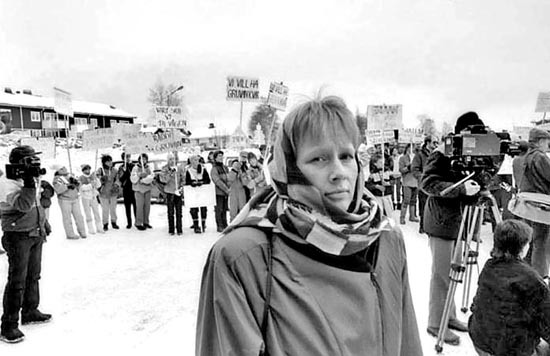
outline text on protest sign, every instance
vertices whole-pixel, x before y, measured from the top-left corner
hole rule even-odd
[[[227,100],[232,101],[248,101],[257,102],[261,101],[260,94],[259,83],[259,79],[255,78],[251,78],[235,76],[227,76]]]
[[[513,126],[513,129],[511,134],[511,138],[514,140],[528,140],[530,130],[535,126]]]
[[[87,130],[83,131],[82,136],[82,146],[83,150],[94,150],[98,149],[111,148],[113,144],[117,139],[116,136],[115,128],[102,128],[98,129]]]
[[[535,112],[550,112],[550,92],[542,92],[538,94],[537,102]]]
[[[119,135],[121,141],[124,145],[124,151],[129,154],[138,154],[140,153],[149,152],[149,147],[154,147],[154,141],[152,133],[146,133],[138,131],[133,132],[129,131],[124,131],[120,137]]]
[[[422,143],[423,141],[423,133],[422,129],[414,128],[404,128],[406,129],[399,130],[398,137],[398,142],[401,143]]]
[[[267,99],[267,104],[274,108],[285,111],[288,99],[288,93],[289,91],[287,86],[278,83],[272,82],[270,85],[269,91]]]
[[[41,152],[40,157],[44,159],[54,158],[55,146],[55,141],[53,137],[25,137],[21,139],[20,144],[21,146],[26,145],[33,147],[36,152]]]
[[[394,105],[369,105],[367,108],[367,123],[369,130],[376,129],[399,129],[403,128],[402,115],[402,105],[398,104]]]
[[[148,152],[159,153],[165,153],[180,150],[185,144],[183,140],[184,137],[185,136],[178,131],[174,131],[170,130],[171,131],[156,134],[152,135],[153,142],[152,145],[148,145],[146,148]]]
[[[183,108],[178,106],[154,106],[157,127],[164,129],[166,128],[173,129],[186,129],[187,125],[187,121],[186,121]]]
[[[59,114],[68,116],[73,117],[74,113],[73,114],[72,101],[71,94],[70,93],[58,88],[54,88],[54,110]]]
[[[382,131],[382,130],[377,129],[375,130],[365,130],[366,135],[368,142],[374,145],[383,143],[388,142],[393,142],[395,137],[394,132],[393,130],[386,130]]]

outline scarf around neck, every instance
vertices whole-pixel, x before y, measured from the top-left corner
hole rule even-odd
[[[383,231],[390,231],[393,227],[390,219],[384,216],[374,196],[364,188],[361,167],[356,154],[358,173],[354,198],[348,210],[343,211],[327,203],[319,190],[310,184],[296,165],[295,149],[291,143],[288,135],[283,131],[279,136],[269,167],[272,182],[270,186],[257,193],[245,206],[224,232],[226,234],[239,227],[254,227],[260,229],[269,229],[297,243],[311,245],[325,253],[338,256],[348,256],[364,250],[377,240]]]

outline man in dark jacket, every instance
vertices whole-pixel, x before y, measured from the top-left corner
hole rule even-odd
[[[216,197],[215,215],[217,228],[217,232],[222,232],[228,225],[227,221],[228,199],[229,193],[228,170],[223,163],[224,154],[223,151],[217,151],[214,155],[214,159],[215,163],[211,171],[211,178],[215,185]]]
[[[550,159],[546,154],[549,148],[550,138],[550,134],[544,130],[534,128],[530,131],[529,138],[530,147],[523,159],[522,166],[523,175],[519,174],[520,177],[518,182],[519,192],[529,192],[550,195]],[[543,224],[535,222],[529,222],[533,230],[533,236],[530,254],[528,257],[534,269],[543,277],[548,276],[548,256],[550,249],[546,247],[550,234],[550,226],[547,224]]]
[[[424,142],[420,150],[418,150],[413,158],[411,165],[411,169],[414,177],[420,182],[423,173],[429,156],[433,149],[433,140],[431,136],[424,137]],[[420,220],[419,227],[419,233],[424,233],[424,213],[425,205],[427,198],[427,194],[420,189],[418,189],[419,213]]]
[[[24,338],[24,334],[18,329],[19,313],[21,309],[22,324],[47,322],[51,319],[51,315],[42,313],[37,309],[39,304],[39,283],[41,268],[42,245],[46,236],[44,210],[39,202],[38,185],[40,180],[36,171],[32,172],[28,169],[31,164],[36,167],[40,161],[34,149],[29,146],[19,146],[12,150],[9,157],[9,163],[23,165],[24,171],[19,178],[9,179],[5,177],[0,178],[0,215],[3,233],[2,244],[8,255],[8,277],[3,299],[3,314],[1,319],[0,340],[10,343],[21,342]]]
[[[122,156],[123,163],[124,162],[118,171],[118,179],[122,187],[125,210],[126,214],[127,224],[127,229],[130,229],[132,226],[132,206],[133,208],[133,214],[135,219],[136,209],[136,203],[135,196],[130,178],[134,165],[131,160],[131,155],[124,152],[123,151]]]
[[[428,196],[425,209],[424,220],[424,228],[429,237],[429,242],[432,255],[432,265],[430,287],[428,333],[437,337],[444,309],[447,292],[449,288],[449,275],[453,250],[458,233],[462,217],[461,210],[463,204],[469,202],[467,197],[473,196],[479,192],[480,187],[474,180],[469,180],[442,197],[441,192],[461,179],[460,175],[452,171],[450,158],[443,154],[444,146],[440,145],[429,157],[420,182],[420,187]],[[451,306],[449,322],[444,338],[445,343],[457,345],[459,341],[459,337],[448,329],[460,331],[467,331],[467,326],[456,318],[456,309],[453,301]],[[475,113],[469,112],[459,118],[455,127],[455,134],[472,125],[484,125]]]

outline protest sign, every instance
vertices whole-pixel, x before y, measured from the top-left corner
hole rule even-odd
[[[367,108],[367,126],[369,130],[382,129],[403,129],[402,114],[402,105],[398,104],[396,105],[369,105]]]
[[[550,112],[550,92],[540,92],[537,99],[537,103],[536,105],[535,112]]]
[[[184,136],[183,134],[176,130],[169,130],[171,131],[156,134],[152,135],[153,143],[146,146],[146,151],[156,153],[163,153],[177,151],[181,149],[185,144],[183,140]]]
[[[535,127],[533,126],[513,126],[513,129],[510,135],[512,140],[528,140],[530,130]]]
[[[394,135],[394,131],[392,130],[386,130],[382,131],[382,130],[377,129],[375,130],[365,130],[366,136],[369,143],[374,145],[383,143],[388,142],[393,142],[395,137]]]
[[[157,127],[163,129],[186,129],[187,123],[186,116],[182,107],[176,106],[155,106],[154,108]]]
[[[401,143],[422,143],[423,141],[423,134],[422,129],[414,128],[403,128],[405,129],[399,130],[398,138],[398,142]]]
[[[216,198],[215,188],[215,184],[204,184],[198,187],[184,186],[184,196],[185,206],[188,208],[207,206],[208,207],[216,205],[215,196]]]
[[[53,137],[23,137],[20,141],[20,146],[27,145],[33,147],[36,152],[42,152],[40,156],[43,160],[44,159],[54,158],[55,142]]]
[[[61,89],[54,87],[54,110],[59,114],[68,116],[73,117],[74,113],[73,114],[72,101],[71,94]]]
[[[283,110],[283,112],[286,108],[288,99],[288,87],[282,84],[283,83],[279,83],[271,82],[270,85],[269,91],[267,99],[267,104],[276,109]]]
[[[130,154],[137,154],[147,152],[149,152],[149,148],[154,146],[153,133],[146,133],[138,131],[134,132],[127,131],[123,133],[120,139],[124,146],[124,151]]]
[[[227,76],[227,95],[226,99],[229,101],[241,101],[260,102],[261,100],[260,96],[259,79],[255,78],[251,78],[236,76]]]
[[[102,128],[100,129],[95,129],[87,130],[83,131],[82,136],[82,142],[83,150],[92,151],[97,149],[112,148],[113,144],[117,139],[115,133],[115,129],[111,128]]]

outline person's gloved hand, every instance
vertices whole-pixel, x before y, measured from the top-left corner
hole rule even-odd
[[[472,196],[478,193],[480,189],[480,187],[478,183],[476,181],[472,180],[469,180],[464,183],[464,185],[467,197],[468,196]]]
[[[75,189],[75,185],[71,184],[70,184],[66,186],[68,187],[67,188],[71,190]]]

